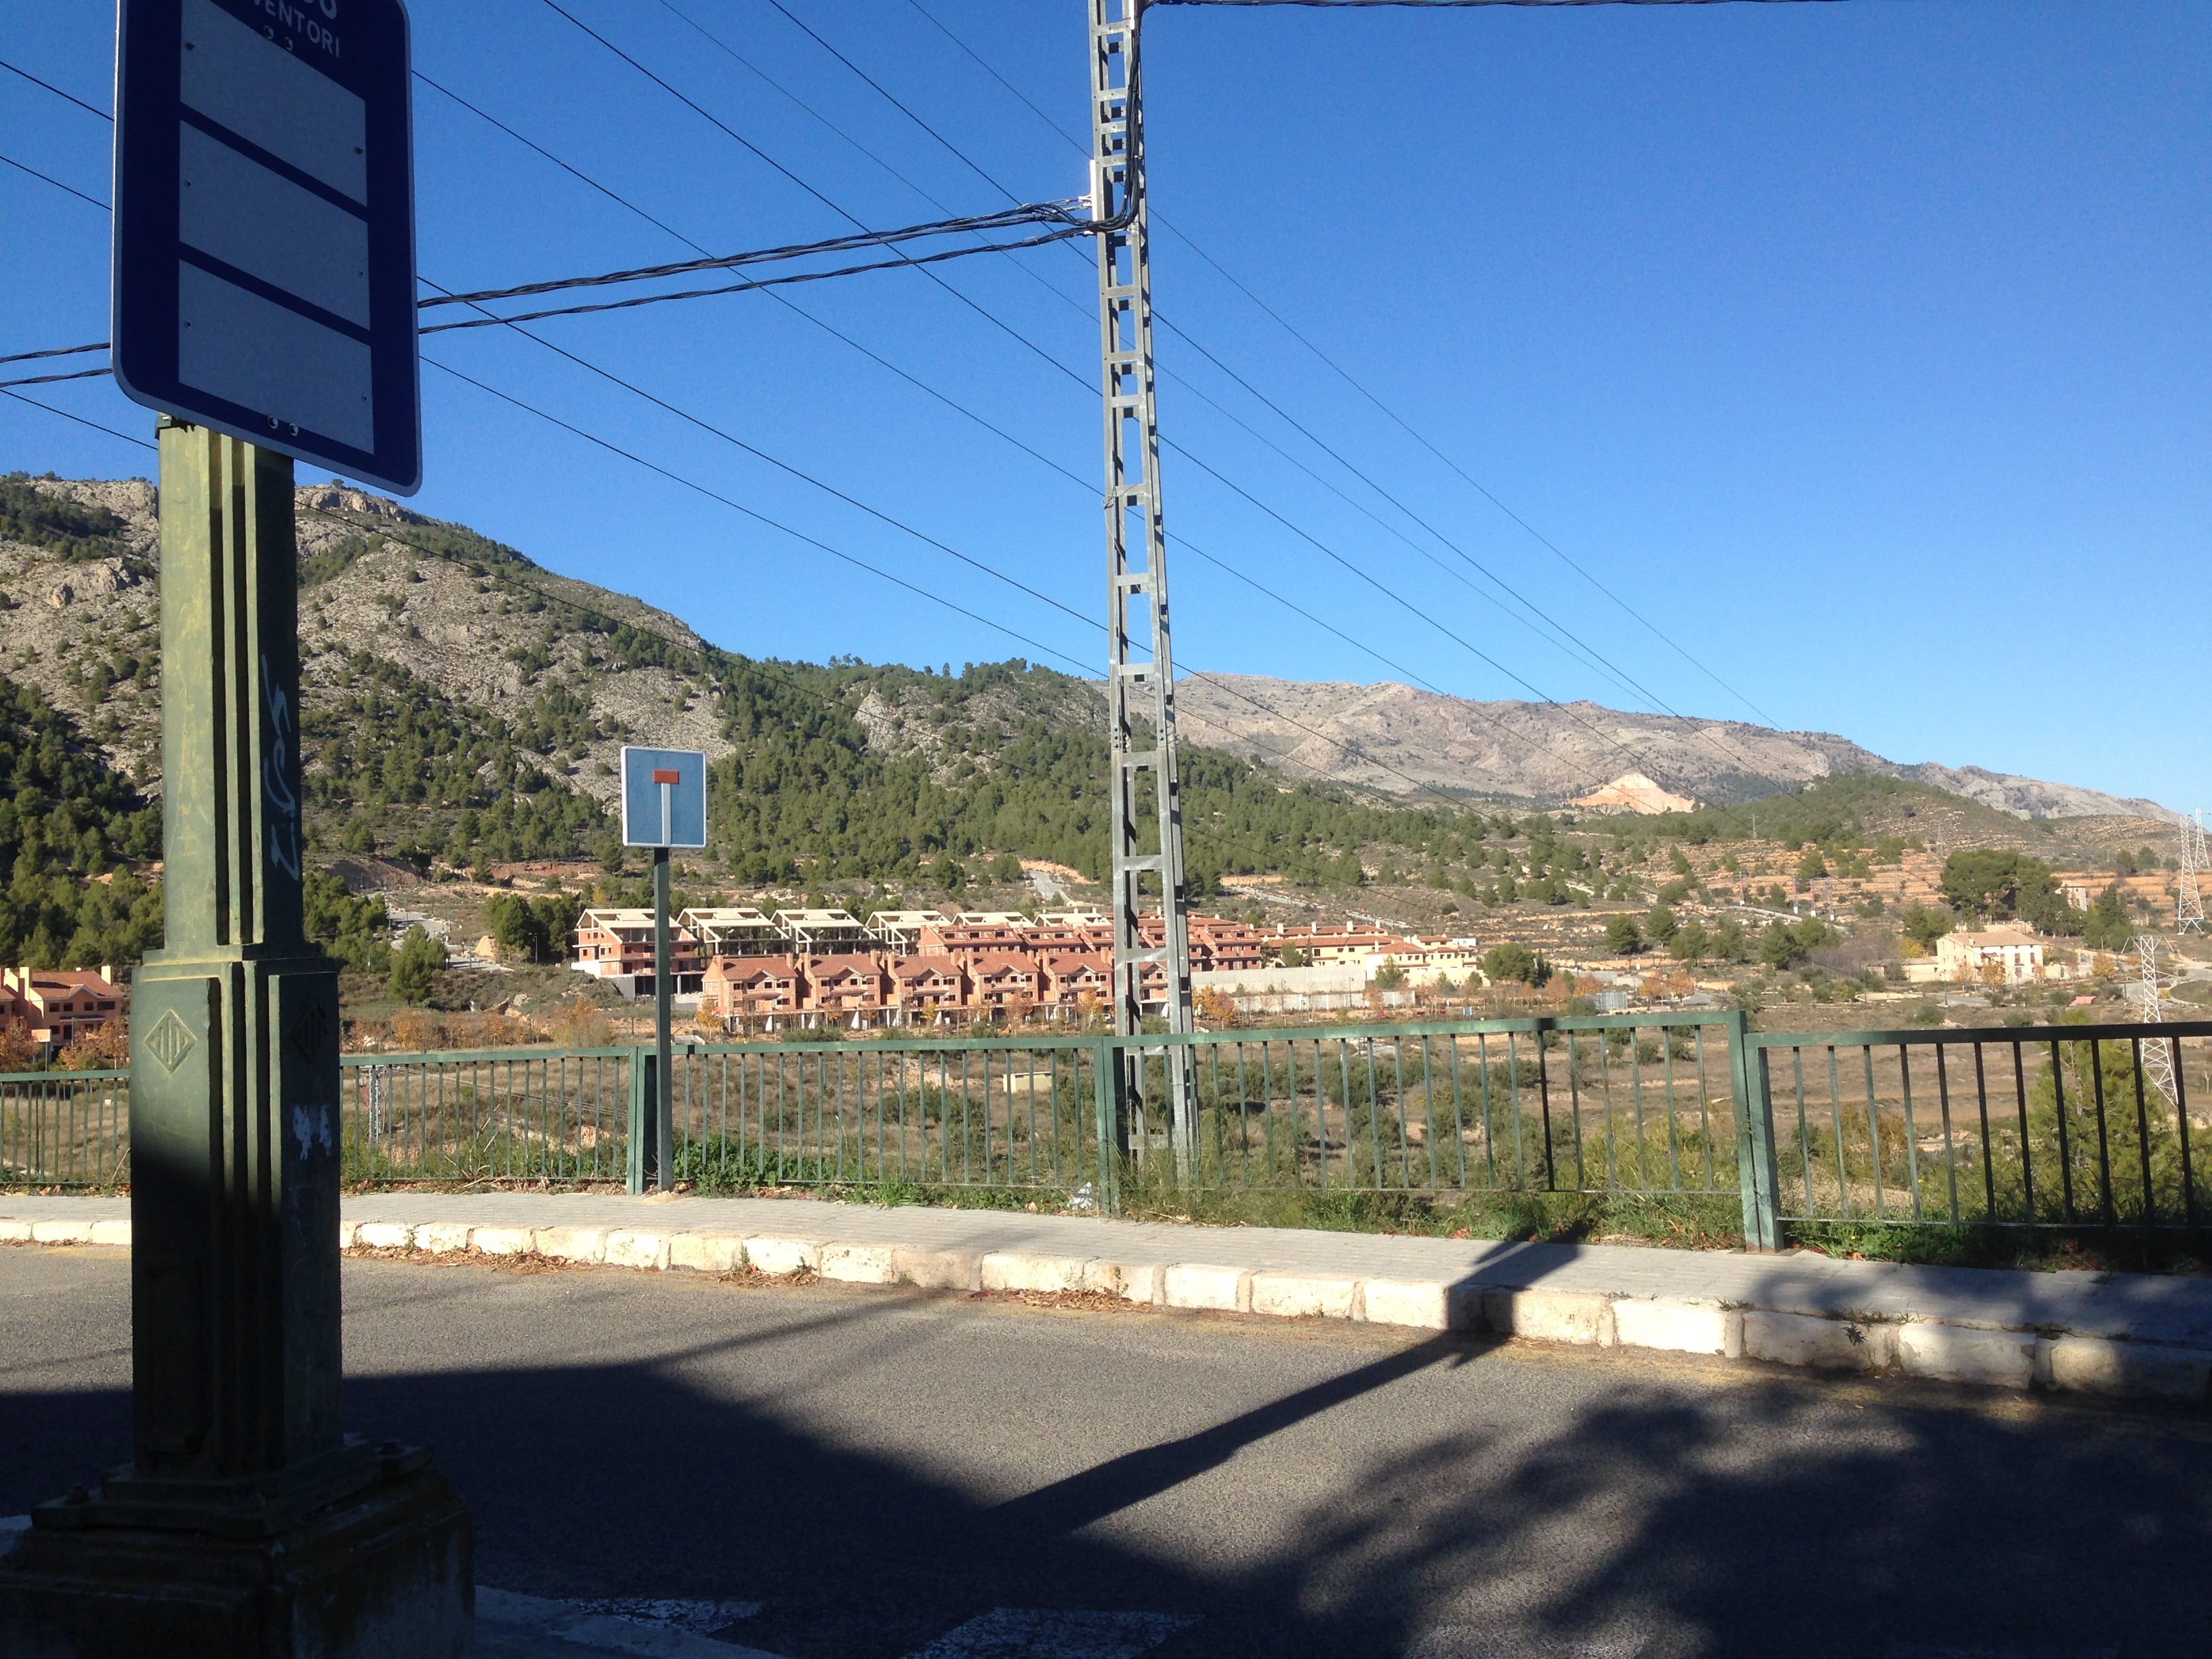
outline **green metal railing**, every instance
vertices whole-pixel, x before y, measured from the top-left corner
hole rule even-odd
[[[1750,1037],[1758,1097],[1776,1153],[1771,1191],[1777,1219],[2021,1227],[2201,1229],[2212,1212],[2212,1171],[2189,1103],[2212,1107],[2212,1022],[1979,1030],[1762,1035]]]
[[[423,1181],[580,1182],[625,1180],[634,1076],[641,1049],[611,1048],[578,1050],[518,1049],[383,1056],[345,1056],[341,1060],[343,1170],[349,1183]]]
[[[1753,1035],[1742,1013],[1674,1013],[1224,1031],[1182,1036],[1027,1036],[682,1046],[672,1060],[674,1175],[710,1187],[902,1184],[1063,1194],[1089,1187],[1109,1210],[1133,1184],[1236,1191],[1626,1194],[1737,1202],[1748,1244],[1776,1249],[1792,1224],[1811,1221],[2199,1229],[2212,1212],[2212,1180],[2186,1103],[2212,1101],[2212,1024]],[[649,1048],[613,1048],[349,1056],[343,1061],[343,1154],[349,1182],[630,1183],[651,1070]],[[101,1188],[128,1180],[128,1073],[101,1072],[0,1075],[0,1185]],[[1187,1148],[1144,1103],[1163,1099],[1168,1052],[1193,1049],[1197,1094]]]
[[[0,1185],[75,1188],[112,1187],[128,1180],[129,1073],[125,1070],[0,1073]]]
[[[1200,1187],[1425,1192],[1612,1192],[1725,1195],[1739,1190],[1734,1041],[1742,1015],[1675,1014],[1221,1032],[1131,1040],[1147,1064],[1146,1096],[1164,1096],[1165,1051],[1176,1043],[1194,1048],[1198,1099],[1190,1166]],[[1132,1161],[1173,1151],[1154,1125],[1146,1124]]]

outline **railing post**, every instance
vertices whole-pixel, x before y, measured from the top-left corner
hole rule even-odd
[[[1099,1206],[1102,1213],[1118,1213],[1121,1207],[1119,1127],[1121,1118],[1121,1057],[1116,1040],[1110,1034],[1099,1037],[1093,1048],[1094,1111],[1097,1151]]]
[[[645,1194],[658,1176],[659,1151],[657,1146],[658,1092],[654,1086],[654,1050],[641,1046],[630,1048],[629,1086],[627,1192],[633,1196]]]
[[[1739,1010],[1729,1016],[1727,1025],[1738,1148],[1743,1234],[1747,1250],[1768,1253],[1781,1249],[1774,1124],[1763,1051],[1754,1049],[1749,1041],[1748,1014]]]

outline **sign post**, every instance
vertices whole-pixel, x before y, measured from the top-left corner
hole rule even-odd
[[[674,988],[669,925],[669,858],[672,847],[703,848],[706,843],[706,756],[702,752],[625,746],[620,753],[624,845],[651,848],[653,853],[655,1052],[644,1086],[633,1089],[629,1189],[633,1193],[673,1187],[672,1000]]]
[[[294,456],[403,490],[418,483],[406,17],[397,0],[325,0],[279,9],[235,0],[123,0],[118,33],[113,354],[122,389],[160,410],[166,941],[135,975],[131,1025],[132,1448],[130,1462],[35,1510],[30,1529],[0,1565],[0,1656],[396,1658],[465,1653],[472,1598],[470,1521],[425,1449],[371,1443],[342,1431],[339,1183],[343,1129],[337,970],[304,934]]]

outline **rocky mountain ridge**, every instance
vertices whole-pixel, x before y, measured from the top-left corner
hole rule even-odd
[[[613,797],[616,750],[636,737],[729,755],[725,707],[732,665],[679,618],[629,597],[546,571],[515,550],[359,490],[320,486],[297,492],[303,671],[309,710],[358,692],[365,665],[486,728],[513,733],[544,780],[605,803]],[[1639,771],[1667,790],[1711,804],[1740,801],[1842,774],[1870,772],[1927,783],[2027,820],[2107,816],[2178,820],[2158,804],[1972,767],[1897,763],[1833,733],[1778,732],[1745,723],[1622,712],[1592,703],[1473,702],[1389,684],[1310,683],[1251,676],[1206,676],[1178,688],[1188,739],[1231,751],[1293,779],[1342,782],[1415,802],[1438,795],[1522,806],[1555,806]],[[105,750],[111,763],[149,790],[159,787],[158,529],[155,487],[145,480],[24,479],[0,483],[0,671],[40,690]],[[1088,728],[1102,711],[1095,685],[1034,677],[988,686],[963,702],[952,735],[944,705],[910,685],[854,688],[844,705],[871,750],[890,757],[926,756],[947,782],[991,769],[990,726],[1011,734],[1025,721]]]
[[[1302,682],[1255,676],[1212,675],[1182,683],[1178,704],[1200,718],[1208,741],[1300,777],[1326,776],[1415,800],[1425,792],[1529,805],[1558,805],[1640,771],[1668,790],[1711,804],[1730,805],[1838,775],[1865,772],[1925,783],[2027,820],[2110,816],[2180,822],[2180,815],[2158,803],[1972,767],[1897,763],[1835,733],[1779,731],[1742,722],[1617,711],[1588,701],[1560,704],[1458,699],[1390,683]]]

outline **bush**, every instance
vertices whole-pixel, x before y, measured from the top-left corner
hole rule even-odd
[[[427,1000],[434,984],[436,975],[447,964],[447,951],[442,942],[431,938],[418,927],[410,927],[393,957],[389,982],[392,995],[404,1002],[416,1006]]]
[[[1540,987],[1550,976],[1550,967],[1528,945],[1510,941],[1494,947],[1484,954],[1480,965],[1485,975],[1493,983],[1513,981]]]
[[[533,901],[509,893],[495,893],[487,900],[484,909],[485,927],[503,955],[533,963],[558,962],[566,956],[570,935],[581,909],[581,901],[568,894],[550,894]]]

